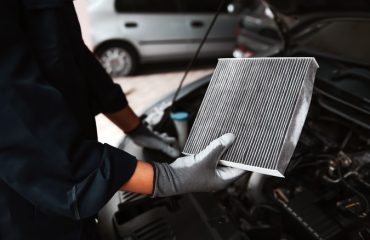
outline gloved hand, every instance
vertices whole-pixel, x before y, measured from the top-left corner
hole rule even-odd
[[[235,140],[235,135],[228,133],[213,141],[202,151],[195,155],[191,155],[179,158],[171,164],[161,163],[152,163],[155,169],[155,178],[153,196],[156,197],[162,197],[169,196],[191,192],[210,192],[219,190],[224,188],[229,184],[241,176],[245,171],[239,169],[217,165],[222,155]]]
[[[140,123],[140,124],[137,128],[132,131],[128,133],[126,133],[129,138],[136,144],[143,147],[155,150],[158,150],[166,154],[171,157],[175,158],[179,156],[180,154],[179,150],[176,147],[172,146],[175,142],[176,144],[176,139],[172,137],[170,137],[166,134],[158,134],[160,133],[150,131],[144,124]]]

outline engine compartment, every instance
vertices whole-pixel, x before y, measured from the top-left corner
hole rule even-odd
[[[370,152],[368,148],[368,135],[353,129],[329,114],[321,113],[316,116],[312,108],[298,146],[286,172],[286,178],[282,180],[252,173],[243,183],[238,183],[232,193],[222,194],[222,203],[228,207],[243,232],[247,232],[251,239],[369,239],[369,200],[370,196],[369,179],[369,170]]]
[[[362,123],[367,113],[361,110],[358,117],[355,112],[344,116],[337,113],[345,111],[350,106],[341,100],[334,104],[341,111],[333,111],[322,103],[328,95],[323,94],[325,86],[314,92],[310,109],[299,142],[283,179],[266,176],[256,173],[249,173],[226,189],[216,193],[200,193],[161,199],[148,198],[134,194],[121,193],[121,199],[114,217],[114,223],[117,239],[124,239],[288,239],[326,239],[331,240],[338,239],[365,240],[370,238],[369,202],[370,198],[370,130],[358,123],[359,116]],[[174,108],[189,112],[189,126],[193,123],[207,87],[206,83],[178,99]],[[176,136],[175,128],[169,116],[169,108],[162,104],[163,113],[157,122],[152,121],[154,112],[150,111],[142,118],[147,119],[152,128]],[[159,153],[139,148],[127,139],[121,144],[121,148],[145,159],[154,159],[169,162],[174,160]],[[340,70],[337,63],[321,60],[318,81],[332,71],[330,66],[336,71]],[[351,78],[358,76],[352,73]],[[332,98],[328,98],[335,102],[336,98]],[[341,64],[343,68],[349,67]]]

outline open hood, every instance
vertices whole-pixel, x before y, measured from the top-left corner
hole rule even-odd
[[[368,67],[370,66],[370,48],[367,46],[370,41],[370,1],[366,0],[308,0],[266,0],[265,1],[275,14],[277,24],[284,39],[285,49],[289,49],[290,52],[304,52],[310,56],[325,56],[345,62],[352,63]]]
[[[278,11],[284,14],[289,15],[298,15],[314,13],[321,12],[327,12],[325,13],[334,12],[354,12],[365,13],[370,11],[370,1],[366,0],[350,0],[352,1],[344,0],[285,0],[265,0]]]

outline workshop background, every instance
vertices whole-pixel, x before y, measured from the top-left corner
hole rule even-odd
[[[120,77],[114,78],[114,81],[120,85],[126,94],[131,107],[132,107],[137,114],[142,113],[145,109],[153,104],[163,97],[172,92],[177,88],[188,62],[182,62],[154,64],[150,66],[146,66],[146,70],[141,71],[139,75]],[[107,143],[117,147],[125,134],[102,114],[101,114],[96,117],[98,136],[98,140],[103,143]],[[76,9],[78,14],[82,30],[84,41],[91,50],[92,46],[90,31],[90,20],[87,8],[88,8],[88,0],[80,0],[75,2]],[[186,79],[185,85],[190,83],[212,72],[215,66],[216,61],[209,60],[199,63],[190,71]]]

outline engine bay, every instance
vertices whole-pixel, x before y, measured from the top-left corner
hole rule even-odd
[[[368,222],[369,206],[369,169],[370,153],[368,149],[368,135],[353,130],[342,122],[332,116],[321,114],[314,119],[312,110],[291,163],[286,172],[286,176],[284,180],[264,176],[253,173],[240,185],[236,185],[234,192],[223,195],[222,201],[231,211],[243,231],[248,232],[251,239],[370,239]]]
[[[291,240],[298,239],[325,239],[329,240],[340,239],[363,240],[370,239],[370,222],[369,211],[370,189],[370,130],[366,127],[369,122],[367,104],[355,104],[362,100],[366,103],[366,98],[355,96],[341,99],[335,82],[330,86],[330,81],[334,78],[329,74],[338,75],[338,71],[343,71],[346,78],[358,78],[359,74],[353,73],[353,67],[320,59],[320,68],[317,77],[317,83],[310,109],[299,142],[283,179],[263,175],[256,173],[248,173],[226,189],[215,193],[196,193],[175,197],[159,199],[150,198],[130,193],[120,193],[120,201],[118,205],[118,211],[114,213],[113,223],[117,239],[281,239]],[[206,83],[181,97],[176,103],[176,108],[189,113],[189,127],[193,123],[207,87]],[[164,131],[176,137],[176,130],[169,116],[169,107],[165,104],[161,104],[162,112],[157,109],[148,112],[143,117],[154,130]],[[121,148],[145,159],[158,159],[168,162],[173,161],[162,154],[139,148],[126,138],[121,145]],[[343,91],[351,88],[347,86]],[[327,103],[331,101],[331,108]],[[154,117],[159,113],[160,117]]]

